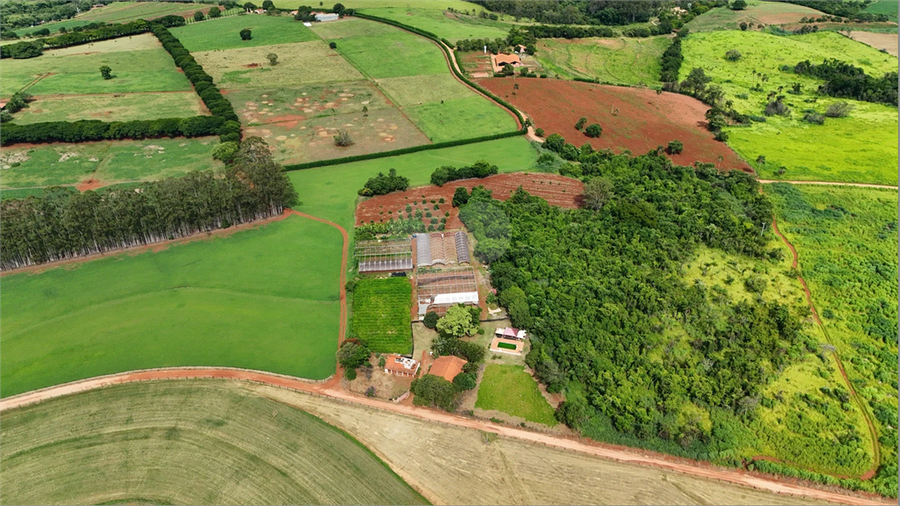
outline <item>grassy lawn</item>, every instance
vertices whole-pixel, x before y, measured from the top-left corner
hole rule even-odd
[[[158,118],[189,117],[203,114],[202,102],[197,94],[192,90],[181,93],[139,93],[118,95],[43,96],[30,103],[28,107],[15,114],[15,124],[26,124],[53,121],[76,121],[86,119],[98,119],[106,121],[118,121],[141,120]]]
[[[553,408],[542,396],[534,379],[519,366],[513,366],[490,364],[485,367],[481,382],[478,388],[478,397],[474,407],[487,410],[496,410],[534,422],[552,426],[556,425]]]
[[[660,73],[660,57],[672,42],[667,35],[642,39],[630,38],[600,39],[596,38],[571,40],[561,39],[542,39],[538,42],[536,58],[544,67],[567,79],[577,77],[598,79],[602,82],[629,85],[657,85]]]
[[[470,97],[452,100],[447,100],[442,103],[434,102],[414,107],[404,108],[404,111],[417,126],[434,142],[440,142],[489,135],[511,131],[516,129],[516,121],[507,111],[491,103],[485,98],[474,95]]]
[[[830,343],[837,347],[848,375],[858,393],[870,405],[882,437],[883,463],[888,466],[897,463],[895,422],[891,421],[897,408],[897,267],[898,243],[896,210],[898,203],[897,191],[863,188],[770,184],[764,189],[773,199],[780,229],[797,249],[801,271],[808,284]],[[863,424],[853,424],[870,446]]]
[[[194,52],[254,47],[312,41],[318,37],[300,22],[287,15],[279,16],[257,15],[243,15],[221,18],[170,29],[173,35],[177,37],[189,51]],[[248,41],[241,40],[239,33],[244,27],[252,30],[252,38]],[[295,4],[291,9],[297,9]]]
[[[237,366],[322,380],[334,372],[339,317],[338,284],[340,265],[341,237],[333,227],[297,217],[226,237],[173,246],[163,251],[121,256],[77,264],[70,268],[56,268],[37,275],[20,274],[3,277],[4,295],[0,304],[4,317],[0,363],[3,397],[68,381],[127,370],[180,365]]]
[[[359,338],[374,352],[408,354],[412,351],[412,336],[410,324],[411,286],[408,278],[362,278],[353,291],[353,308],[351,333]]]
[[[252,504],[424,504],[428,503],[359,441],[309,413],[249,391],[239,382],[193,380],[189,381],[166,381],[121,385],[64,397],[4,413],[1,484],[6,502],[26,504],[87,503],[96,504]]]
[[[729,144],[745,159],[752,163],[762,154],[768,163],[757,167],[762,178],[776,178],[778,169],[784,165],[783,179],[816,180],[897,184],[897,109],[890,106],[848,100],[856,109],[846,118],[828,118],[824,125],[813,125],[802,121],[804,110],[812,109],[821,113],[831,104],[842,100],[818,96],[815,92],[822,81],[778,70],[783,65],[793,65],[804,60],[819,62],[826,58],[837,58],[862,68],[868,73],[879,76],[886,72],[897,70],[897,58],[832,32],[810,34],[802,36],[778,36],[757,32],[719,31],[692,35],[684,43],[683,79],[692,68],[700,67],[724,90],[726,98],[733,101],[737,110],[746,114],[762,115],[768,92],[787,89],[795,82],[802,84],[801,95],[786,94],[786,101],[793,111],[791,117],[769,117],[765,123],[754,122],[750,127],[729,128]],[[733,47],[743,54],[740,62],[727,62],[723,54]],[[762,85],[762,91],[750,90],[757,84]],[[764,83],[759,75],[765,75],[769,78]]]
[[[474,92],[460,83],[449,72],[441,74],[402,77],[383,79],[378,79],[377,84],[391,100],[395,104],[401,107],[416,106],[446,100],[462,99],[479,96]]]
[[[0,160],[0,167],[3,171],[0,189],[4,190],[53,185],[72,185],[91,178],[108,183],[127,181],[143,181],[181,175],[196,170],[203,170],[221,167],[221,163],[211,159],[211,154],[219,139],[209,137],[189,139],[165,139],[106,141],[78,144],[56,144],[37,147],[4,147]]]
[[[349,231],[354,227],[354,215],[357,199],[357,192],[369,178],[373,177],[379,172],[387,173],[391,168],[395,168],[399,174],[409,178],[411,186],[427,185],[434,170],[442,165],[462,166],[483,159],[499,166],[500,172],[512,172],[530,169],[536,163],[537,153],[523,136],[480,143],[332,166],[291,172],[289,176],[298,192],[302,211],[337,223]]]
[[[361,74],[322,41],[300,42],[261,47],[252,47],[194,53],[195,58],[214,79],[222,89],[242,89],[284,87],[295,87],[312,83],[354,81],[364,79]],[[278,63],[275,67],[270,65],[267,58],[268,53],[278,54]]]
[[[34,81],[38,80],[26,90],[33,95],[143,92],[150,91],[188,91],[192,89],[189,80],[178,71],[170,55],[159,46],[152,34],[143,34],[127,38],[107,40],[89,45],[77,46],[78,53],[72,51],[76,48],[48,51],[39,58],[6,61],[0,81],[0,96],[7,97]],[[103,80],[98,69],[104,65],[110,66],[115,77],[109,80]]]
[[[449,73],[447,64],[439,48],[431,41],[423,37],[377,22],[360,19],[351,19],[337,22],[328,30],[332,32],[340,28],[346,35],[337,42],[337,50],[355,67],[366,76],[373,79]],[[312,29],[318,33],[319,25],[314,25]],[[373,33],[365,33],[370,29]]]

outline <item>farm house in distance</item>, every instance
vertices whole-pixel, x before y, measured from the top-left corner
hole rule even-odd
[[[519,56],[515,54],[509,54],[501,53],[496,55],[491,55],[491,60],[493,71],[496,73],[500,73],[505,65],[509,65],[513,67],[518,67],[523,66]]]

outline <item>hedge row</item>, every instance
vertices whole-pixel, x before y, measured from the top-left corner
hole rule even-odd
[[[129,23],[109,25],[94,29],[67,33],[31,41],[22,41],[10,45],[0,46],[0,58],[9,58],[20,59],[41,56],[44,47],[54,49],[80,45],[105,40],[144,33],[150,30],[150,22],[143,20],[137,20]]]
[[[524,135],[523,129],[504,133],[467,139],[415,146],[391,151],[352,156],[340,158],[289,165],[284,166],[284,171],[293,171],[341,164],[374,159],[396,156],[418,152],[470,144]]]
[[[149,120],[138,120],[119,122],[105,122],[98,120],[92,120],[47,122],[25,125],[19,125],[10,123],[4,124],[0,133],[0,145],[4,146],[25,142],[29,143],[62,142],[73,143],[102,140],[136,139],[169,137],[194,137],[220,134],[225,122],[221,117],[211,116],[197,116],[186,118],[169,118]]]
[[[393,25],[400,28],[420,35],[435,41],[444,53],[449,61],[453,62],[453,55],[450,53],[452,46],[441,44],[442,40],[432,33],[393,20],[356,12],[354,16]],[[523,134],[527,129],[525,126],[525,120],[521,113],[513,106],[479,85],[470,80],[464,75],[458,71],[455,65],[450,64],[450,67],[455,76],[509,110],[515,115],[522,126]]]

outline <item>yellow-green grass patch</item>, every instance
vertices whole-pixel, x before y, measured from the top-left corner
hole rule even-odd
[[[413,345],[410,321],[411,287],[409,279],[404,278],[364,278],[359,281],[353,291],[351,332],[367,345],[371,351],[379,353],[388,353],[411,354]]]
[[[542,396],[536,381],[521,366],[490,364],[485,367],[478,391],[478,396],[475,404],[476,408],[487,410],[496,410],[534,422],[552,426],[557,424],[553,409],[546,399]]]
[[[576,77],[598,79],[602,82],[629,85],[657,85],[661,70],[659,59],[671,43],[671,38],[667,36],[645,38],[620,38],[604,39],[596,38],[571,40],[563,39],[542,39],[538,42],[536,58],[543,66],[564,78],[570,79]]]
[[[28,107],[16,113],[14,117],[16,124],[28,124],[52,121],[75,121],[87,119],[97,119],[107,121],[122,121],[180,117],[191,117],[204,114],[204,107],[199,97],[192,91],[171,93],[140,93],[84,95],[51,95],[35,97]]]
[[[442,51],[431,40],[391,26],[389,30],[385,30],[386,25],[363,19],[352,19],[339,22],[344,25],[350,25],[348,30],[365,31],[369,26],[381,25],[371,34],[346,37],[337,41],[337,51],[367,77],[375,79],[421,75],[450,73]],[[315,24],[313,30],[318,30]]]
[[[471,97],[440,102],[435,102],[413,107],[404,108],[404,111],[421,130],[434,142],[440,142],[508,132],[516,129],[516,121],[508,112],[484,98],[476,95]]]
[[[171,29],[172,34],[177,37],[190,52],[195,52],[269,46],[312,41],[317,40],[317,36],[301,22],[286,14],[281,16],[257,15],[238,15],[205,21]],[[246,28],[250,29],[252,38],[246,41],[241,39],[240,31]]]
[[[512,26],[513,16],[503,16],[511,22],[495,21],[465,14],[455,13],[433,9],[421,8],[417,2],[400,6],[377,8],[361,8],[360,12],[392,20],[430,32],[454,42],[461,39],[484,38],[505,38]],[[478,6],[467,4],[463,11],[480,10]]]
[[[415,106],[445,100],[463,99],[475,96],[474,92],[466,86],[458,81],[450,73],[430,75],[401,77],[384,79],[378,79],[377,83],[393,102],[401,107]]]
[[[0,485],[6,502],[20,504],[200,504],[428,504],[365,446],[348,434],[297,408],[248,390],[243,383],[224,380],[190,380],[125,384],[77,394],[6,412],[3,417]]]
[[[740,30],[740,22],[746,22],[753,28],[760,24],[766,25],[775,24],[795,23],[804,17],[819,17],[824,14],[817,10],[799,5],[780,2],[749,0],[746,9],[736,11],[726,7],[720,7],[714,8],[692,20],[686,26],[692,32],[719,30]]]
[[[837,58],[860,67],[875,77],[897,69],[897,58],[883,53],[833,32],[822,32],[798,36],[779,36],[756,32],[720,31],[690,35],[683,44],[684,62],[681,69],[683,79],[694,68],[703,68],[739,112],[762,116],[769,92],[783,94],[792,111],[791,117],[768,117],[765,123],[755,122],[749,127],[729,128],[729,143],[745,159],[752,163],[760,156],[765,156],[767,163],[758,167],[761,177],[772,178],[783,165],[785,169],[781,177],[792,179],[896,184],[897,134],[897,109],[891,106],[823,97],[815,92],[823,81],[779,70],[782,65],[793,66],[804,59],[819,64],[824,58]],[[855,108],[847,118],[827,118],[824,125],[814,125],[802,121],[805,110],[812,110],[823,113],[829,105],[841,101],[850,102]],[[730,48],[742,52],[741,60],[734,62],[725,61],[724,55]],[[794,82],[801,85],[801,95],[786,94]],[[753,89],[759,83],[761,90]]]
[[[500,172],[513,172],[532,167],[536,163],[537,153],[524,136],[516,137],[454,147],[431,150],[421,152],[318,168],[290,172],[289,176],[299,194],[299,199],[303,204],[304,212],[336,222],[349,231],[354,227],[354,213],[358,197],[357,193],[369,178],[373,177],[379,172],[387,173],[391,168],[395,168],[399,174],[410,179],[411,186],[429,185],[431,173],[440,166],[449,165],[460,167],[483,159],[498,166]]]
[[[158,139],[135,141],[105,141],[75,144],[55,144],[32,147],[5,147],[0,155],[0,189],[4,190],[40,187],[55,185],[74,185],[90,179],[109,183],[152,180],[170,176],[179,176],[195,170],[220,168],[222,163],[212,160],[211,153],[219,141],[213,137],[188,139]]]
[[[168,366],[237,366],[321,380],[334,372],[340,310],[338,294],[342,239],[336,228],[296,216],[226,237],[171,246],[164,251],[118,256],[49,270],[38,275],[22,274],[5,277],[0,309],[4,315],[0,375],[3,397],[78,379],[130,370]]]
[[[338,54],[321,41],[306,42],[193,53],[196,59],[213,78],[218,86],[223,89],[238,89],[288,87],[295,87],[311,83],[317,83],[361,80],[364,77]],[[278,55],[278,64],[274,66],[270,65],[267,56],[270,52]]]

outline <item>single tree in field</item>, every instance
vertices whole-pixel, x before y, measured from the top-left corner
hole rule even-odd
[[[734,49],[730,50],[728,50],[725,55],[725,58],[729,61],[733,61],[731,62],[737,61],[741,58],[742,54],[738,51]]]
[[[217,7],[215,6],[211,8],[210,9],[207,14],[207,17],[212,19],[221,17],[221,10]]]
[[[584,184],[584,205],[590,209],[599,210],[603,208],[613,195],[613,185],[609,179],[602,177],[594,177]]]
[[[348,131],[340,129],[337,134],[333,136],[335,145],[341,147],[345,147],[355,144],[351,137]]]
[[[329,48],[332,49],[336,49],[337,45],[335,42],[330,42],[329,44]]]
[[[575,129],[579,131],[583,129],[587,119],[586,117],[582,117],[576,122],[575,127]]]
[[[364,105],[362,109],[363,117],[368,117],[368,107]]]
[[[112,70],[109,66],[105,65],[104,65],[100,67],[100,72],[103,78],[103,79],[108,80],[113,78],[111,71]]]
[[[748,3],[744,0],[735,0],[735,1],[731,3],[730,8],[733,10],[742,10],[746,9]]]
[[[271,66],[277,65],[278,61],[277,62],[278,56],[274,53],[268,53],[266,57],[269,61],[270,65],[273,65]]]
[[[274,3],[270,0],[265,0],[262,5],[262,8],[267,11],[271,10],[275,8]]]
[[[679,154],[683,152],[684,146],[682,142],[678,140],[672,140],[668,145],[667,151],[671,154]]]
[[[198,21],[196,22],[202,21],[206,18],[205,17],[202,11],[196,11],[193,16],[194,21]]]
[[[745,22],[741,22],[739,25],[739,26],[742,31],[746,31],[747,30],[749,25]]]
[[[345,11],[345,7],[344,5],[340,3],[336,3],[333,7],[332,11],[342,17]]]
[[[477,330],[477,325],[473,324],[471,314],[465,306],[461,305],[456,305],[449,308],[444,316],[437,322],[436,327],[439,332],[443,335],[457,338],[474,334]]]
[[[243,6],[244,10],[250,12],[251,12],[257,9],[257,6],[251,2],[246,2]]]
[[[252,38],[252,33],[250,29],[249,28],[245,28],[240,31],[240,34],[241,40],[251,40]]]
[[[602,133],[602,127],[597,124],[592,124],[585,128],[585,135],[594,138],[599,137]]]

